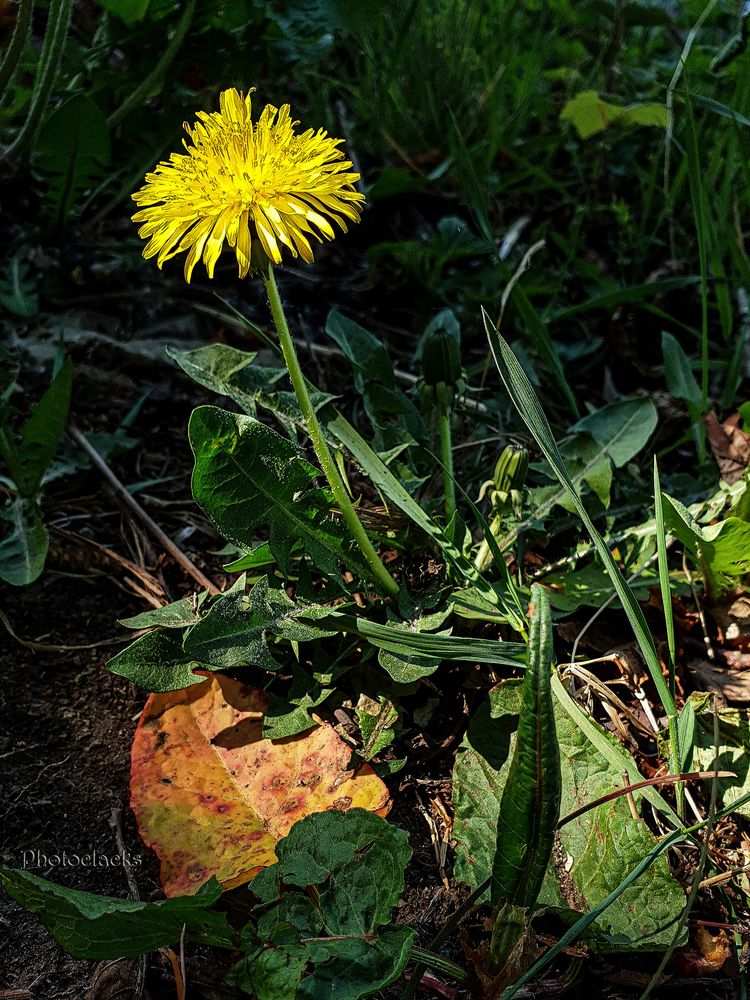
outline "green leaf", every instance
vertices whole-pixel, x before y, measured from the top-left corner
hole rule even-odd
[[[690,510],[677,500],[663,493],[665,525],[685,547],[702,573],[707,590],[712,593],[729,587],[735,578],[745,575],[750,569],[750,523],[734,516],[704,527],[697,522]]]
[[[249,571],[251,572],[274,564],[275,560],[267,543],[262,542],[255,545],[251,550],[224,566],[225,572],[232,573]],[[292,549],[292,556],[302,551],[302,546],[299,542]]]
[[[502,792],[508,777],[523,694],[522,682],[509,681],[490,691],[490,700],[473,718],[459,752],[454,770],[455,839],[457,843],[455,872],[458,879],[476,888],[491,874]],[[538,902],[571,920],[576,912],[586,912],[604,899],[654,846],[654,837],[642,821],[633,819],[624,796],[589,811],[559,828],[559,847],[546,873]],[[622,786],[624,769],[631,781],[642,780],[631,757],[568,697],[561,682],[553,680],[554,716],[559,745],[562,785],[560,812],[562,816]],[[671,944],[674,933],[673,921],[684,907],[685,895],[662,859],[598,918],[589,931],[592,944],[599,950],[657,949]],[[643,799],[660,801],[653,789],[633,793],[637,805]],[[669,810],[662,800],[661,811]]]
[[[569,429],[572,436],[559,449],[573,482],[584,480],[605,506],[609,507],[613,465],[619,469],[633,458],[644,446],[655,429],[657,418],[655,407],[649,399],[640,397],[612,403],[582,418]],[[571,512],[575,512],[575,507],[564,493],[557,496],[556,501]]]
[[[367,415],[376,431],[375,446],[378,450],[386,450],[411,439],[421,440],[424,435],[421,416],[417,408],[396,384],[393,364],[383,344],[376,336],[334,309],[329,313],[326,323],[326,332],[335,342],[353,367],[355,388],[362,398]]]
[[[554,661],[551,614],[546,590],[535,584],[531,592],[532,614],[529,647],[529,661],[523,682],[519,720],[514,749],[500,802],[495,851],[492,867],[491,895],[494,903],[508,902],[517,907],[531,909],[535,907],[552,852],[559,814],[561,793],[560,756],[557,741],[550,680]]]
[[[0,579],[15,586],[24,586],[33,583],[40,575],[44,567],[49,545],[49,537],[43,521],[41,508],[36,501],[15,497],[7,508],[0,513],[0,517],[11,524],[10,531],[0,540]]]
[[[663,497],[661,489],[657,459],[654,455],[653,468],[653,476],[655,524],[660,587],[660,591],[664,615],[669,659],[667,664],[670,676],[670,689],[674,694],[675,644],[675,634],[669,574],[666,527],[664,522]]]
[[[699,276],[689,275],[681,277],[668,278],[633,286],[618,287],[573,304],[552,310],[547,316],[550,321],[566,320],[582,313],[600,309],[611,313],[616,306],[624,303],[630,305],[662,295],[673,290],[695,284],[700,280]]]
[[[334,418],[327,421],[327,428],[351,454],[378,490],[407,516],[438,545],[443,555],[464,579],[471,583],[478,592],[494,607],[501,607],[512,622],[514,616],[505,599],[477,570],[472,560],[466,557],[448,536],[444,529],[429,516],[352,426],[338,413]]]
[[[161,693],[178,690],[203,682],[205,678],[195,674],[193,670],[204,668],[204,664],[198,663],[185,654],[180,637],[169,631],[154,630],[138,638],[125,649],[107,662],[107,667],[112,673],[126,678],[137,686],[147,691]]]
[[[308,641],[335,634],[297,620],[303,615],[311,619],[328,613],[329,609],[313,605],[295,604],[282,589],[270,587],[268,577],[262,577],[247,596],[238,588],[215,600],[203,618],[186,633],[183,643],[184,652],[187,657],[215,669],[255,665],[270,671],[277,671],[280,666],[268,648],[268,636],[275,636],[298,642]]]
[[[440,525],[433,521],[365,440],[329,403],[324,410],[322,423],[324,432],[346,448],[377,488],[439,546],[443,554],[464,578],[472,582],[494,607],[502,606],[503,598],[479,573],[473,563],[454,545]],[[217,344],[186,352],[180,352],[168,348],[168,354],[199,384],[231,398],[250,415],[254,415],[257,402],[270,409],[277,415],[283,418],[278,402],[279,392],[273,398],[265,396],[264,392],[284,370],[262,369],[257,376],[250,367],[256,355],[242,352],[224,345]],[[330,401],[331,397],[315,391],[311,386],[311,394],[316,408]],[[302,420],[297,407],[296,424],[303,426]],[[235,568],[252,568],[244,563],[238,563]],[[238,313],[238,319],[249,322]],[[242,544],[249,550],[252,545]]]
[[[0,306],[17,316],[24,318],[28,318],[36,314],[39,309],[38,295],[35,281],[28,276],[29,265],[22,261],[20,254],[16,254],[7,261],[7,270],[5,274],[0,275]]]
[[[339,632],[356,634],[381,650],[396,654],[400,659],[401,667],[390,662],[386,668],[389,672],[415,669],[423,671],[409,679],[413,679],[434,672],[438,663],[444,660],[516,666],[524,665],[527,647],[520,643],[503,642],[432,633],[413,629],[409,623],[396,623],[382,624],[361,616],[356,616],[329,610],[328,614],[320,616],[318,626]],[[399,675],[393,679],[406,683]]]
[[[179,943],[184,927],[189,940],[230,948],[236,946],[235,936],[224,915],[208,909],[221,896],[221,886],[212,878],[195,895],[147,903],[102,896],[63,887],[27,872],[0,866],[0,881],[10,896],[37,915],[63,949],[75,958],[94,960],[118,959],[150,952]]]
[[[227,978],[228,984],[239,988],[257,1000],[295,1000],[299,995],[298,988],[308,963],[307,949],[299,941],[295,928],[284,923],[280,923],[267,932],[266,940],[259,942],[247,932],[246,936],[251,939],[254,946],[243,959],[230,969]]]
[[[259,947],[233,969],[232,982],[263,1000],[290,998],[356,1000],[379,991],[400,976],[408,960],[415,933],[411,928],[391,924],[392,913],[404,888],[404,870],[411,855],[406,834],[372,813],[354,809],[344,812],[334,810],[311,815],[295,825],[275,849],[279,862],[257,875],[249,888],[261,903],[262,913],[252,934]],[[258,966],[257,959],[269,948],[281,953]]]
[[[149,8],[150,0],[98,0],[100,6],[105,10],[115,15],[127,25],[132,26],[137,22],[144,18]]]
[[[292,602],[282,589],[270,587],[268,578],[264,577],[256,583],[249,595],[244,595],[245,575],[237,579],[230,590],[211,601],[210,608],[179,636],[173,630],[187,623],[185,619],[194,614],[192,607],[181,602],[131,619],[128,623],[160,624],[169,631],[158,629],[140,637],[109,661],[108,669],[147,690],[157,692],[178,690],[203,681],[194,671],[256,665],[271,671],[279,670],[279,664],[269,651],[269,638],[274,637],[292,642],[316,640],[334,634],[317,623],[316,618],[328,617],[330,608]],[[172,617],[167,621],[162,621],[166,614]]]
[[[632,628],[667,716],[677,717],[676,706],[665,682],[655,644],[644,615],[633,592],[620,571],[604,540],[596,528],[571,480],[561,456],[544,412],[524,371],[508,345],[495,328],[487,314],[483,312],[485,326],[493,356],[507,391],[515,407],[526,424],[570,499],[589,534],[600,559],[608,573]]]
[[[656,427],[657,421],[656,408],[651,400],[643,397],[618,401],[609,404],[581,419],[569,429],[573,433],[584,433],[590,436],[599,447],[600,451],[609,458],[616,468],[620,468],[633,458],[646,444]]]
[[[625,107],[615,105],[601,99],[596,91],[591,90],[580,93],[566,103],[560,115],[561,119],[569,121],[573,124],[582,139],[586,139],[603,131],[614,124],[629,126],[648,126],[666,128],[667,122],[667,111],[665,105],[653,103],[635,103]]]
[[[512,286],[512,298],[527,331],[529,337],[539,354],[543,358],[554,377],[555,383],[565,398],[571,412],[575,417],[579,417],[579,410],[567,379],[558,353],[546,324],[538,314],[525,292],[519,281]]]
[[[552,606],[557,610],[568,613],[582,607],[600,608],[614,597],[613,589],[610,577],[600,565],[594,562],[573,571],[566,567],[558,572],[545,574],[544,583],[552,589],[549,596]],[[630,585],[636,597],[646,602],[649,598],[649,593],[655,582],[654,572],[643,572]],[[612,602],[614,607],[620,607],[619,601],[615,598]]]
[[[376,701],[369,701],[375,710],[370,713],[359,705],[355,709],[362,740],[362,748],[360,754],[365,761],[370,761],[393,743],[396,735],[395,728],[399,719],[399,714],[391,701],[381,694]]]
[[[292,667],[293,675],[291,688],[285,698],[270,693],[267,707],[264,715],[262,735],[264,739],[278,740],[297,735],[310,729],[315,723],[309,712],[324,702],[333,692],[334,688],[325,686],[299,666],[294,663]]]
[[[180,351],[168,346],[167,352],[194,381],[212,391],[229,397],[250,416],[255,416],[258,399],[286,374],[285,368],[269,368],[253,364],[258,354],[245,352],[224,344],[212,344],[194,350]]]
[[[312,487],[312,480],[320,473],[303,459],[295,445],[252,417],[238,415],[212,406],[202,406],[193,411],[189,425],[189,436],[195,459],[192,482],[194,498],[220,532],[234,544],[250,549],[253,545],[254,531],[261,526],[269,525],[269,546],[282,572],[290,573],[294,542],[301,538],[307,554],[318,569],[333,579],[340,579],[338,564],[342,562],[362,577],[368,579],[372,573],[342,534],[339,523],[331,514],[327,494]]]
[[[87,189],[109,164],[111,155],[111,146],[106,118],[96,104],[84,94],[77,94],[67,100],[54,111],[41,130],[36,145],[40,169],[49,176],[48,193],[51,215],[59,225],[67,219],[77,196]]]
[[[208,597],[208,590],[181,599],[159,608],[150,610],[129,618],[119,620],[119,624],[132,629],[139,629],[155,627],[170,628],[183,628],[196,624],[201,618],[200,610]]]
[[[376,380],[386,386],[395,386],[395,377],[393,371],[393,365],[381,340],[364,328],[333,308],[328,315],[326,322],[326,334],[334,340],[354,369],[363,376],[363,385],[366,380]]]
[[[714,743],[714,709],[711,695],[704,692],[694,692],[686,703],[685,709],[692,709],[694,726],[693,765],[702,770],[717,770],[734,772],[738,777],[716,779],[720,805],[724,807],[731,806],[750,792],[750,710],[746,708],[717,708],[720,738],[718,748]],[[736,811],[739,816],[750,817],[750,802],[744,801],[738,804]]]
[[[673,335],[663,330],[662,335],[662,351],[664,359],[665,377],[668,390],[672,396],[685,402],[692,421],[696,421],[700,417],[702,402],[701,389],[693,373],[691,365],[682,347]]]
[[[694,749],[696,737],[697,721],[693,701],[690,697],[685,703],[678,718],[677,733],[677,740],[679,747],[679,768],[682,773],[689,772],[693,764]],[[736,770],[734,767],[728,770]],[[713,726],[712,728],[712,739],[713,737]]]
[[[30,499],[36,497],[44,475],[53,458],[66,426],[70,404],[72,384],[72,362],[67,359],[49,388],[35,405],[29,417],[22,426],[18,445],[2,452],[17,490],[23,498]]]
[[[377,661],[396,683],[407,684],[433,673],[440,664],[441,658],[428,658],[409,649],[408,642],[399,650],[380,647]],[[428,615],[416,615],[411,621],[390,621],[387,627],[394,629],[394,640],[398,631],[434,634],[434,630],[440,627],[450,615],[451,608]],[[442,631],[440,635],[449,637],[450,631]]]
[[[392,167],[385,167],[379,174],[376,180],[370,186],[366,196],[370,202],[408,194],[421,189],[425,186],[425,179],[403,169]]]

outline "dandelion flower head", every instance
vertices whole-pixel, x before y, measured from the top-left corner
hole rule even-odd
[[[183,141],[185,153],[174,153],[146,176],[144,186],[132,196],[139,208],[132,220],[140,224],[139,235],[148,241],[142,256],[155,259],[160,268],[166,260],[186,252],[184,271],[187,282],[201,257],[211,279],[225,241],[234,251],[242,278],[250,271],[252,242],[256,237],[267,258],[276,265],[281,262],[282,247],[309,263],[314,259],[310,240],[334,239],[333,222],[346,232],[346,220],[358,223],[364,198],[353,186],[359,178],[339,147],[342,140],[329,137],[322,129],[296,133],[289,106],[266,106],[255,124],[252,120],[251,98],[232,88],[221,93],[219,113],[198,112],[195,125],[184,124],[189,139]]]

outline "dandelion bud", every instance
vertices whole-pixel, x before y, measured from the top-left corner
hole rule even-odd
[[[422,343],[422,373],[424,385],[442,407],[451,407],[456,392],[460,390],[462,374],[460,346],[460,337],[457,326],[449,326],[443,323],[433,322],[426,330]]]

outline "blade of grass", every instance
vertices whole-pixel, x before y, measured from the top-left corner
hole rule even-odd
[[[555,310],[548,315],[548,321],[557,321],[570,318],[579,314],[600,309],[609,311],[622,303],[631,304],[646,300],[676,289],[692,285],[700,280],[699,276],[689,275],[687,276],[663,279],[651,282],[618,289],[598,295],[576,304]]]
[[[542,358],[546,361],[554,377],[557,386],[562,393],[572,413],[576,419],[580,419],[580,412],[565,375],[560,359],[546,325],[539,316],[529,300],[521,286],[517,284],[513,290],[513,298],[517,309],[532,342]]]
[[[715,825],[718,794],[718,778],[721,773],[718,769],[720,737],[718,712],[714,711],[714,775],[711,788],[706,835],[702,838],[699,860],[692,879],[687,899],[679,920],[672,940],[662,957],[648,984],[638,1000],[648,1000],[654,989],[659,984],[662,975],[679,943],[683,931],[687,924],[688,918],[696,900],[700,884],[704,876],[708,857],[709,846]]]
[[[686,124],[687,131],[686,142],[686,151],[689,185],[698,245],[701,301],[701,409],[704,414],[708,408],[708,369],[709,365],[708,334],[708,268],[709,246],[709,213],[705,189],[701,175],[700,155],[696,125],[689,93],[685,90]],[[700,438],[699,461],[705,459],[705,431],[702,427]]]
[[[673,700],[676,696],[675,673],[675,639],[673,615],[670,590],[666,532],[664,523],[663,504],[657,460],[654,455],[653,478],[654,486],[655,520],[660,588],[667,637],[668,653],[668,681],[670,694]],[[679,741],[680,735],[676,717],[669,716],[670,767],[673,774],[679,772],[682,759],[682,753]],[[682,816],[684,807],[684,787],[678,784],[675,790],[678,813]]]
[[[675,635],[669,576],[667,550],[666,531],[664,523],[663,504],[657,460],[655,455],[653,468],[656,535],[661,596],[664,612],[669,658],[668,666],[669,670],[669,688],[673,698],[675,697]]]
[[[4,55],[0,61],[0,93],[4,93],[12,78],[25,46],[27,42],[31,23],[34,4],[34,0],[20,0],[13,33]]]
[[[595,526],[570,478],[553,436],[548,421],[525,372],[508,345],[498,332],[487,313],[483,310],[484,323],[492,352],[502,380],[514,405],[533,436],[574,506],[593,542],[629,620],[667,718],[677,716],[675,702],[664,678],[654,640],[637,599],[621,573],[607,546]]]
[[[327,630],[359,635],[377,648],[396,653],[411,653],[415,655],[450,661],[490,663],[515,667],[524,666],[527,649],[525,644],[412,631],[372,621],[364,617],[338,612],[332,612],[324,617],[315,617],[305,624]],[[303,614],[299,620],[305,620]]]

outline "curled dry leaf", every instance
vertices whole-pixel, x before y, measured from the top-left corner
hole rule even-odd
[[[742,476],[746,467],[750,464],[750,436],[743,431],[739,425],[742,419],[740,413],[735,413],[721,424],[714,411],[704,414],[704,421],[710,446],[719,467],[722,479],[730,485],[738,481]]]
[[[728,646],[743,653],[750,653],[750,597],[744,594],[734,598],[728,606],[726,602],[715,606],[710,609],[711,616],[716,624],[722,646]]]
[[[386,815],[390,804],[387,788],[368,765],[350,771],[351,751],[330,726],[320,725],[300,735],[276,741],[261,738],[267,695],[236,680],[214,674],[201,683],[180,691],[150,695],[136,731],[131,753],[131,804],[143,839],[161,859],[161,882],[168,897],[193,893],[213,875],[228,889],[242,884],[276,861],[275,847],[297,821],[312,813],[356,807]]]
[[[727,666],[702,659],[691,660],[688,665],[689,671],[697,681],[699,687],[716,695],[720,704],[735,703],[743,704],[750,703],[750,665],[741,663],[740,659],[744,654],[727,655],[732,651],[727,651],[724,655]]]
[[[716,933],[711,933],[703,927],[699,925],[695,930],[688,945],[676,951],[670,964],[671,968],[680,975],[697,978],[717,974],[732,955],[732,948],[726,931],[722,928]]]

